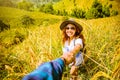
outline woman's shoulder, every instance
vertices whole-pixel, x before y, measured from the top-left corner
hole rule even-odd
[[[83,42],[81,38],[76,38],[75,40],[75,44],[79,44],[83,45]]]

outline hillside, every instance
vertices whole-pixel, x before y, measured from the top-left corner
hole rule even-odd
[[[73,7],[77,7],[84,10],[88,10],[91,6],[94,0],[61,0],[61,1],[55,4],[54,7],[55,10],[64,10],[64,9],[68,11],[69,12],[73,9],[75,8]],[[120,4],[119,6],[120,1],[116,0],[97,0],[100,1],[103,5],[108,4],[112,4],[113,5],[113,9],[120,10]],[[58,5],[59,5],[59,6],[58,7]]]
[[[39,64],[43,62],[50,61],[61,56],[62,54],[62,49],[61,51],[62,46],[61,41],[61,32],[58,26],[62,23],[61,22],[65,17],[61,16],[57,16],[49,14],[47,14],[39,12],[30,12],[14,8],[4,7],[0,7],[0,20],[7,24],[10,24],[10,29],[4,31],[0,33],[0,62],[1,60],[0,67],[0,80],[21,80],[23,76],[35,69]],[[117,16],[95,19],[88,20],[84,19],[80,19],[74,18],[75,20],[83,26],[83,33],[85,37],[86,41],[85,40],[87,52],[85,55],[85,65],[81,66],[78,78],[84,80],[98,80],[96,79],[103,80],[119,80],[120,74],[119,75],[120,69],[119,70],[120,62],[120,32],[120,15],[117,15]],[[23,25],[21,22],[23,21],[24,15],[26,15],[31,19],[29,20],[34,19],[34,24]],[[67,70],[65,71],[65,77],[63,73],[63,80],[69,79],[69,71]],[[67,73],[68,76],[66,76]]]
[[[13,7],[15,6],[14,3],[11,2],[11,0],[0,0],[0,6]]]
[[[19,17],[23,15],[28,15],[34,18],[45,18],[49,17],[47,18],[52,17],[57,17],[57,16],[49,14],[47,14],[39,12],[31,12],[23,10],[18,9],[16,8],[4,7],[0,7],[0,13],[1,11],[0,16],[1,17],[5,18],[4,17],[6,18],[9,17],[13,18],[11,17],[15,18]],[[49,16],[48,17],[48,15],[49,15]]]
[[[6,6],[11,7],[15,7],[17,3],[24,1],[22,0],[0,0],[0,6]],[[51,2],[57,2],[61,0],[24,0],[30,2],[36,5],[41,4],[45,4]]]
[[[73,3],[75,3],[77,7],[85,9],[84,8],[86,9],[90,7],[93,1],[94,0],[89,0],[89,2],[88,4],[88,0],[61,0],[61,1],[55,4],[54,7],[55,10],[64,10],[64,9],[68,11],[72,11],[70,10],[74,8],[74,4]],[[74,2],[74,1],[75,1],[76,2]],[[58,7],[58,5],[59,5],[59,6]]]
[[[23,22],[21,20],[23,16],[28,16],[33,19],[35,20],[35,24],[37,25],[41,25],[41,23],[45,20],[49,22],[50,20],[51,24],[53,22],[54,24],[57,20],[58,22],[60,18],[60,17],[54,15],[42,13],[43,12],[31,12],[23,10],[18,9],[16,8],[4,7],[0,7],[0,12],[1,10],[0,16],[0,20],[2,20],[6,23],[11,25],[12,28],[14,25],[14,28],[16,24],[16,27],[21,26],[20,23],[21,22]],[[53,21],[54,21],[55,21],[54,23]]]

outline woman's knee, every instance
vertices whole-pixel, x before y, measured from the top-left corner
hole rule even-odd
[[[78,67],[76,66],[72,66],[70,72],[71,75],[77,75],[78,73]]]

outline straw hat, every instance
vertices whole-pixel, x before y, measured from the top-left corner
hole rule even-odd
[[[60,28],[62,31],[64,28],[67,24],[72,24],[79,28],[82,32],[83,29],[82,26],[78,23],[73,20],[65,20],[65,21],[61,23]]]

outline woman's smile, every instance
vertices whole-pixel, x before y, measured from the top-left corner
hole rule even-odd
[[[72,24],[68,24],[66,27],[66,32],[67,36],[71,38],[74,37],[76,30],[75,26]]]

